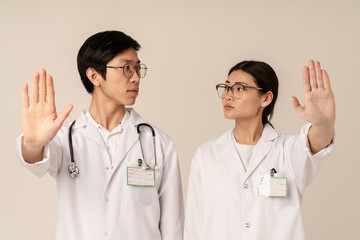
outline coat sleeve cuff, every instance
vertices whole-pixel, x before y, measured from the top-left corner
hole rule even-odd
[[[50,166],[50,160],[49,162],[50,153],[49,144],[46,144],[44,147],[43,159],[41,161],[34,163],[29,163],[24,160],[21,149],[21,143],[23,135],[22,133],[17,139],[16,142],[16,150],[18,158],[21,164],[31,172],[37,176],[40,177],[44,176],[48,170]]]
[[[304,145],[304,149],[305,151],[308,155],[310,159],[314,159],[323,158],[329,156],[332,151],[333,151],[335,138],[335,133],[329,145],[324,148],[315,154],[313,154],[310,148],[309,142],[308,139],[308,134],[309,130],[312,125],[311,123],[308,123],[304,125],[301,130],[301,133],[304,137],[304,141],[305,141]]]

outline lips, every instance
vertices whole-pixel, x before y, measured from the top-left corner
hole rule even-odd
[[[133,88],[135,89],[130,89],[126,91],[133,94],[138,94],[139,90],[138,88]]]
[[[230,105],[226,104],[225,106],[224,104],[224,109],[229,110],[234,108]]]

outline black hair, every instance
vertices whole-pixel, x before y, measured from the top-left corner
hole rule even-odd
[[[270,91],[273,93],[273,98],[271,103],[267,106],[265,108],[262,115],[262,124],[268,123],[272,126],[270,122],[273,115],[274,109],[278,94],[278,88],[279,84],[277,76],[275,72],[271,66],[264,62],[256,61],[242,61],[234,66],[230,69],[228,75],[230,75],[233,71],[240,70],[245,72],[251,75],[255,79],[255,83],[258,87],[264,89],[260,91],[264,94]]]
[[[94,88],[93,83],[87,78],[86,72],[88,68],[94,68],[106,80],[106,64],[118,54],[128,49],[132,48],[137,52],[141,47],[137,41],[122,32],[118,31],[104,31],[93,35],[87,39],[81,47],[78,53],[77,58],[77,64],[79,73],[82,81],[88,93],[92,93]]]

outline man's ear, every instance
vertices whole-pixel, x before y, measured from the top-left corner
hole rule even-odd
[[[273,93],[270,91],[269,91],[263,95],[262,103],[261,106],[265,108],[266,107],[272,102],[273,98]]]
[[[100,87],[101,82],[100,80],[102,79],[101,75],[93,68],[89,67],[86,71],[86,74],[88,78],[92,83],[93,85],[98,87],[99,85]]]

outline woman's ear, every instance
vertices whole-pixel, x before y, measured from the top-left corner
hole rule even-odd
[[[100,80],[101,76],[94,68],[90,68],[90,67],[86,70],[86,74],[88,78],[92,83],[95,86],[93,87],[98,86],[96,87],[100,86],[101,82]]]
[[[266,107],[272,102],[273,98],[273,93],[270,91],[269,91],[263,95],[262,102],[261,106],[265,108]]]

